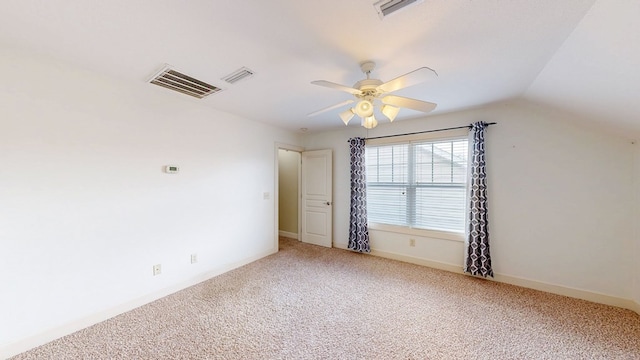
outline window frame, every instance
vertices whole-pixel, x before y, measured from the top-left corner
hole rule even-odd
[[[401,144],[424,141],[436,141],[459,140],[464,139],[468,141],[468,151],[471,151],[471,142],[468,128],[457,129],[426,133],[375,139],[370,139],[366,141],[366,146],[375,146]],[[465,241],[467,229],[467,218],[465,215],[464,223],[465,221],[464,230],[460,232],[442,230],[419,228],[409,226],[386,224],[382,223],[368,222],[368,226],[369,230],[382,231],[424,237],[463,242]],[[467,170],[465,188],[465,214],[467,213],[468,205],[468,196],[469,174],[468,163]],[[468,155],[467,159],[471,159]]]

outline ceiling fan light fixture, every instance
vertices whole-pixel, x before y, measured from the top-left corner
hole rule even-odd
[[[373,115],[373,105],[370,101],[366,100],[362,100],[357,103],[357,104],[355,108],[355,113],[362,118],[364,118],[369,117]]]
[[[373,115],[370,116],[362,118],[362,126],[367,129],[371,129],[375,128],[378,124],[378,122]]]
[[[400,109],[397,107],[392,106],[388,105],[383,105],[381,108],[381,112],[391,121],[389,122],[393,122],[398,114]]]
[[[373,61],[364,61],[359,65],[366,78],[357,82],[351,87],[323,80],[312,81],[312,84],[339,90],[353,95],[355,99],[345,101],[308,114],[308,116],[314,116],[324,112],[355,103],[355,106],[338,114],[346,126],[355,115],[359,116],[363,127],[371,129],[377,126],[378,120],[373,116],[375,111],[384,116],[391,122],[395,121],[401,108],[405,108],[426,113],[430,112],[435,109],[436,104],[425,101],[389,94],[410,86],[424,82],[437,75],[433,69],[426,67],[419,68],[386,82],[371,77],[370,75],[376,65]],[[381,10],[392,12],[410,4],[419,3],[425,0],[381,0],[375,5],[380,5]]]
[[[355,116],[355,113],[353,108],[351,108],[347,110],[340,113],[339,115],[345,125],[348,125],[349,121]]]

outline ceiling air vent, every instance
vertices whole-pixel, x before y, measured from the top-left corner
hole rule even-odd
[[[408,6],[418,4],[424,2],[424,0],[382,0],[377,2],[373,5],[377,12],[380,18],[383,19],[388,16]]]
[[[237,82],[252,76],[255,75],[253,71],[245,67],[244,67],[228,75],[221,79],[228,83],[233,84]]]
[[[221,88],[215,86],[194,78],[172,69],[170,66],[166,66],[156,74],[149,82],[156,85],[160,86],[198,98],[202,98],[222,90]]]

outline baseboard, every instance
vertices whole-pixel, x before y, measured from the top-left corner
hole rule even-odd
[[[496,273],[494,279],[488,278],[487,280],[500,282],[532,289],[589,301],[628,309],[640,314],[640,303],[632,300],[612,296],[600,293],[562,286],[519,277]],[[459,265],[424,259],[396,253],[372,249],[371,255],[429,267],[455,273],[464,274],[462,267]],[[334,247],[342,249],[348,250],[347,244],[339,243],[334,243]]]
[[[281,236],[298,240],[299,239],[299,235],[296,233],[289,232],[280,230],[279,232],[279,236]]]
[[[126,312],[202,282],[275,253],[276,251],[270,250],[236,262],[224,265],[218,268],[194,277],[175,285],[144,296],[114,307],[68,323],[64,325],[50,329],[36,335],[0,346],[0,359],[5,359],[19,354],[67,335],[96,324]]]
[[[632,301],[633,304],[632,305],[633,308],[631,309],[640,315],[640,302],[636,301]]]
[[[383,251],[372,249],[371,254],[372,255],[381,257],[400,261],[428,267],[447,271],[462,274],[463,272],[459,265],[430,260],[391,252]]]
[[[348,244],[341,243],[335,242],[333,242],[332,245],[335,248],[346,250],[350,250],[348,248]]]
[[[463,274],[461,267],[458,265],[435,261],[391,252],[383,251],[372,248],[370,254],[376,256],[389,259],[425,266],[432,268]],[[341,249],[348,250],[348,244],[340,243],[334,243],[333,247]]]
[[[638,303],[630,299],[626,299],[595,292],[542,282],[519,277],[501,274],[496,274],[494,280],[500,282],[523,287],[565,296],[618,307],[628,309],[640,314],[640,307]]]

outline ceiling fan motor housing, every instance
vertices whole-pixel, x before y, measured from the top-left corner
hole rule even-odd
[[[374,98],[381,94],[381,91],[377,90],[377,87],[384,83],[378,79],[363,79],[365,80],[358,81],[353,87],[360,90],[363,94],[355,95],[359,98],[365,99],[370,101]]]
[[[437,73],[433,69],[426,67],[422,67],[384,83],[379,79],[371,79],[370,75],[376,65],[372,60],[360,63],[361,69],[366,75],[366,79],[358,81],[351,87],[323,80],[312,81],[312,84],[323,86],[346,92],[356,97],[358,100],[354,107],[340,113],[340,117],[346,125],[354,115],[360,116],[364,127],[369,129],[377,126],[377,121],[374,116],[374,107],[381,105],[379,111],[391,121],[395,119],[400,108],[406,108],[427,113],[435,108],[437,104],[388,94],[409,86],[424,82]],[[311,116],[353,103],[353,100],[348,100],[339,104],[308,114]]]

